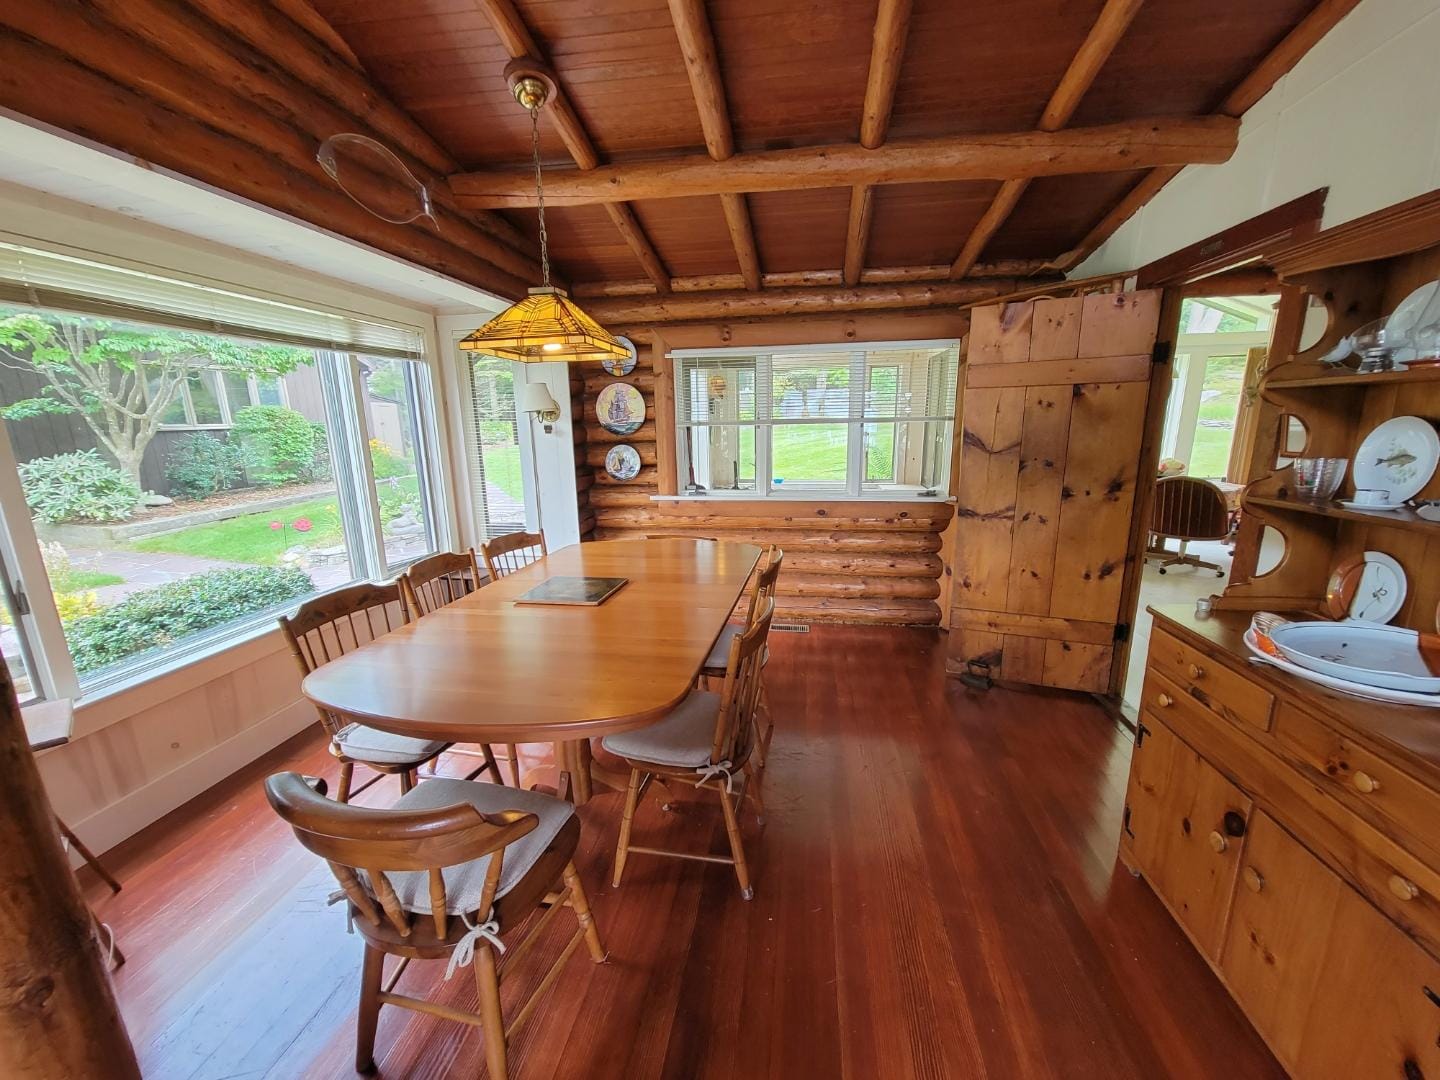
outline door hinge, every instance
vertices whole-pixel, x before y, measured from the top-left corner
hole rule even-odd
[[[1152,349],[1152,364],[1162,364],[1170,361],[1173,350],[1173,343],[1168,341],[1156,341]]]
[[[1129,623],[1117,623],[1114,628],[1113,640],[1118,643],[1128,641],[1131,627]]]
[[[1131,808],[1128,804],[1124,806],[1122,817],[1122,827],[1124,832],[1131,837],[1135,835],[1131,827],[1132,812]]]
[[[1140,748],[1146,735],[1150,734],[1150,730],[1142,723],[1137,723],[1135,741],[1135,748]]]

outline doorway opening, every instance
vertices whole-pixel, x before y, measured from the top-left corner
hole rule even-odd
[[[1142,685],[1151,625],[1149,605],[1194,605],[1196,600],[1222,591],[1230,569],[1234,536],[1258,419],[1259,386],[1274,329],[1278,295],[1189,296],[1180,303],[1169,389],[1161,434],[1157,477],[1146,528],[1147,541],[1131,647],[1122,688],[1123,703],[1137,707]]]

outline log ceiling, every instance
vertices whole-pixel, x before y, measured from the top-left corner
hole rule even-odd
[[[538,279],[528,118],[508,94],[502,72],[513,58],[531,56],[550,65],[559,93],[540,121],[551,249],[558,276],[616,320],[661,322],[762,312],[931,307],[982,297],[1073,269],[1187,164],[1223,163],[1235,150],[1238,119],[1359,0],[1074,0],[830,0],[818,6],[759,0],[11,0],[0,6],[0,104],[511,298]],[[341,130],[368,133],[392,148],[435,192],[439,224],[390,225],[368,215],[334,187],[313,162],[318,141]]]

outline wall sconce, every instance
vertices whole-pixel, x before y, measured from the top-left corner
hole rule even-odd
[[[518,404],[520,411],[533,414],[544,424],[544,430],[547,434],[553,432],[553,425],[560,417],[560,409],[545,383],[536,381],[520,385]]]

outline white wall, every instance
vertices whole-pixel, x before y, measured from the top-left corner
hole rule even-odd
[[[1072,274],[1074,278],[1133,269],[1320,187],[1330,187],[1323,223],[1327,228],[1440,187],[1440,0],[1364,0],[1243,118],[1239,146],[1233,158],[1221,166],[1189,166]]]
[[[299,672],[277,628],[179,669],[97,699],[78,702],[71,742],[38,754],[38,765],[55,809],[96,852],[106,850],[318,720],[313,708],[299,695]],[[423,329],[438,399],[441,444],[449,444],[447,378],[439,368],[444,358],[437,344],[434,312],[368,290],[89,206],[0,182],[0,230],[264,292],[394,320]],[[458,500],[447,455],[443,470],[445,532],[454,535]]]

